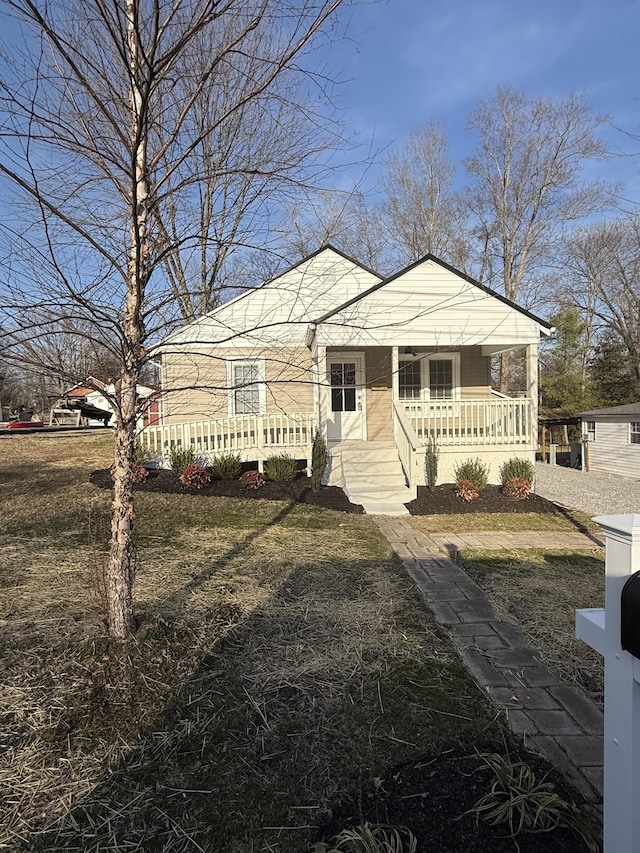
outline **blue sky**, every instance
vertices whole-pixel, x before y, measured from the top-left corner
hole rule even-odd
[[[458,160],[473,148],[473,138],[465,131],[466,115],[481,100],[491,97],[499,85],[509,85],[534,97],[564,97],[572,91],[586,95],[598,113],[610,114],[614,126],[605,135],[610,150],[630,155],[640,151],[640,141],[634,142],[624,132],[640,135],[640,3],[629,0],[543,0],[522,3],[517,0],[382,0],[354,5],[349,13],[348,41],[332,46],[331,61],[344,80],[337,89],[337,100],[352,127],[369,140],[373,135],[375,148],[402,143],[410,131],[433,118],[443,124],[450,138],[452,158]],[[640,156],[621,156],[593,168],[596,175],[625,181],[630,200],[640,202]]]

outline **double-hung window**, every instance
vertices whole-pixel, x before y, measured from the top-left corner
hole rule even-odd
[[[399,360],[398,385],[399,397],[403,400],[420,400],[422,396],[421,367],[421,360]]]
[[[229,412],[230,416],[250,414],[259,414],[264,411],[265,402],[264,379],[264,359],[234,359],[227,362],[227,379],[229,391]]]
[[[629,426],[630,428],[629,432],[630,444],[640,444],[640,422],[630,422]]]
[[[595,441],[596,433],[596,425],[595,421],[585,421],[583,427],[583,434],[585,439],[591,442]]]

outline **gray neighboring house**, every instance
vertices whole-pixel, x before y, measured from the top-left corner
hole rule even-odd
[[[588,441],[588,470],[606,472],[640,479],[640,402],[624,405],[581,412],[583,438]]]

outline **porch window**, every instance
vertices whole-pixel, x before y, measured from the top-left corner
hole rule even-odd
[[[635,444],[640,444],[640,422],[630,422],[630,443]]]
[[[399,361],[398,384],[399,398],[407,400],[420,400],[422,395],[421,378],[421,363],[418,359],[408,361]]]
[[[448,400],[453,399],[453,389],[454,385],[453,376],[453,361],[450,359],[429,359],[429,391],[430,399],[435,400]]]
[[[233,360],[227,363],[227,378],[229,389],[229,416],[251,414],[260,414],[264,409],[264,363],[262,359],[248,359],[244,360]]]

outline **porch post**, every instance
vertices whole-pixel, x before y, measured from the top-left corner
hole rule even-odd
[[[326,369],[326,347],[318,345],[315,349],[313,365],[314,371],[314,401],[315,413],[317,421],[317,428],[326,440],[326,415],[327,411],[326,398],[326,383],[325,379]]]
[[[536,344],[531,344],[526,347],[526,372],[527,394],[529,400],[530,414],[530,441],[534,449],[537,449],[538,437],[538,348]]]
[[[393,346],[391,349],[392,385],[392,401],[394,402],[399,399],[399,380],[398,376],[399,370],[399,351],[397,346]]]

